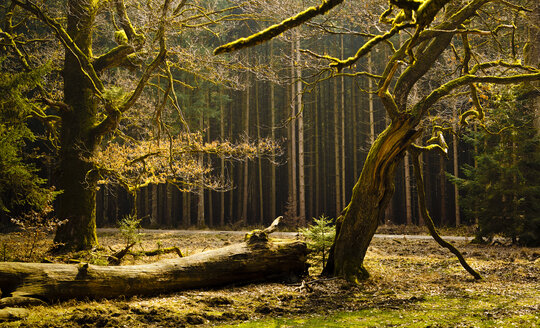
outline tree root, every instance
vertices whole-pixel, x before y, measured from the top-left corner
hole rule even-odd
[[[481,275],[471,267],[469,265],[466,261],[461,253],[451,244],[442,239],[436,230],[432,219],[430,216],[426,206],[425,193],[423,180],[422,173],[420,169],[419,152],[413,148],[411,152],[416,180],[418,193],[419,206],[425,223],[431,235],[439,245],[448,249],[456,256],[461,264],[465,270],[471,274],[475,279],[482,279]]]

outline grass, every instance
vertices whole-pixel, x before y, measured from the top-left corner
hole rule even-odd
[[[164,295],[108,300],[87,300],[71,301],[45,306],[31,307],[27,319],[0,324],[4,327],[181,327],[185,326],[258,327],[540,327],[540,297],[540,249],[502,246],[486,246],[455,242],[473,267],[480,271],[484,278],[481,282],[472,280],[450,253],[431,240],[374,239],[368,251],[365,264],[372,277],[359,285],[352,285],[340,279],[312,282],[310,291],[299,289],[298,285],[277,282],[224,287],[220,289],[192,290]],[[150,250],[159,244],[163,247],[177,246],[185,253],[191,254],[241,241],[242,235],[215,233],[201,235],[172,233],[144,234],[137,248]],[[117,250],[124,246],[121,236],[115,232],[98,235],[103,249],[99,252],[106,253],[110,247]],[[157,258],[127,257],[125,264],[142,263],[175,256],[168,253]],[[86,259],[100,256],[84,254],[70,254],[51,260],[60,261],[77,256]],[[16,244],[9,244],[8,255],[15,257]],[[9,235],[0,235],[0,242],[8,239]]]
[[[244,328],[257,327],[263,328],[286,327],[531,327],[540,327],[540,313],[530,311],[522,311],[524,302],[538,302],[537,295],[526,299],[514,300],[509,300],[501,296],[496,297],[469,295],[458,297],[435,296],[427,298],[400,308],[369,308],[357,311],[347,312],[338,312],[323,316],[279,318],[266,319],[239,324],[219,326]],[[532,305],[527,306],[532,309]]]

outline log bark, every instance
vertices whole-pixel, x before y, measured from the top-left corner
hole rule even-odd
[[[112,298],[121,296],[144,295],[152,295],[194,288],[211,287],[272,279],[287,279],[303,275],[306,271],[306,261],[307,249],[305,243],[298,241],[269,241],[266,232],[258,230],[248,234],[245,242],[181,258],[164,260],[150,264],[121,266],[100,266],[85,264],[72,265],[68,264],[28,263],[4,262],[0,263],[0,288],[2,292],[0,307],[11,306],[15,303],[28,303],[28,301],[37,300],[48,302],[58,300],[96,298]]]

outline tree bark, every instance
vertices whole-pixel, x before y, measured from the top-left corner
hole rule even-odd
[[[341,166],[340,170],[341,174],[341,181],[340,185],[341,187],[341,191],[340,210],[346,202],[345,179],[346,181],[345,156],[346,145],[345,142],[345,130],[346,132],[345,123],[345,116],[346,112],[345,107],[345,79],[342,74],[340,81],[340,118],[341,126],[340,131],[341,133],[340,138],[340,142],[341,152],[340,150],[341,158]],[[342,33],[340,36],[340,42],[341,58],[344,58],[344,38]]]
[[[248,226],[248,203],[249,199],[248,195],[249,179],[249,162],[246,160],[243,165],[243,171],[242,204],[242,209],[241,218],[244,225]],[[243,120],[243,131],[247,137],[249,137],[250,117],[250,79],[248,74],[246,80],[246,90],[245,95],[246,99],[245,104],[245,110]]]
[[[359,179],[353,189],[352,197],[350,202],[343,212],[336,227],[336,238],[327,265],[326,274],[332,274],[343,277],[348,280],[356,283],[369,276],[362,264],[368,247],[394,191],[394,176],[397,165],[404,155],[405,151],[420,133],[413,128],[417,125],[410,117],[409,119],[396,119],[384,130],[374,142],[366,159]]]
[[[452,134],[453,148],[453,173],[456,179],[459,175],[458,156],[458,139],[456,133]],[[459,192],[458,185],[454,183],[455,215],[455,222],[456,226],[461,226],[461,219],[459,201]],[[456,104],[454,104],[453,111],[453,117],[454,121],[453,126],[453,130],[457,132],[458,125],[457,127],[458,118]]]
[[[263,171],[262,160],[259,156],[258,161],[258,182],[259,204],[259,215],[258,224],[263,226],[264,222],[264,203],[263,180]],[[257,140],[261,140],[261,134],[260,130],[261,125],[260,118],[259,93],[259,84],[256,80],[254,83],[255,91],[255,105],[256,113],[257,135]]]
[[[404,160],[404,168],[405,190],[405,195],[406,217],[406,223],[407,225],[411,225],[413,224],[412,215],[412,201],[411,188],[410,165],[410,161],[409,156],[410,155],[406,154]]]
[[[224,95],[223,89],[220,89],[219,108],[220,106],[220,135],[222,140],[226,140],[225,131],[225,108],[223,99]],[[224,227],[225,223],[225,192],[221,192],[220,195],[220,227]],[[220,178],[223,183],[225,180],[225,161],[224,157],[220,157]]]
[[[121,266],[99,266],[84,264],[79,265],[5,262],[0,263],[0,288],[3,296],[0,300],[0,307],[20,303],[25,303],[36,299],[48,302],[59,300],[95,298],[109,298],[136,295],[152,295],[194,288],[218,286],[234,283],[242,283],[272,279],[286,279],[303,275],[306,271],[306,257],[307,251],[305,243],[298,241],[269,241],[265,232],[258,230],[246,236],[246,242],[181,258],[164,260],[152,264]]]
[[[64,80],[64,101],[70,109],[61,113],[62,122],[60,142],[59,187],[63,192],[58,198],[57,216],[68,221],[58,228],[54,241],[75,249],[88,249],[97,245],[95,204],[96,200],[97,178],[94,165],[90,159],[95,152],[101,139],[93,134],[94,127],[97,123],[97,114],[98,99],[94,94],[93,88],[88,80],[77,59],[70,51],[65,51],[63,76]],[[67,32],[84,54],[90,57],[92,40],[92,25],[95,18],[95,11],[82,5],[77,1],[68,1],[69,12],[75,12],[79,15],[68,15],[67,24]]]
[[[291,41],[291,77],[293,80],[291,84],[290,112],[291,110],[290,119],[290,156],[289,160],[291,164],[290,169],[290,174],[289,179],[291,186],[289,198],[290,200],[290,210],[293,218],[297,218],[298,214],[297,182],[297,157],[296,142],[297,144],[296,127],[297,121],[296,116],[297,112],[296,110],[295,99],[297,95],[296,84],[294,80],[295,72],[294,62],[295,60],[294,53],[295,55],[295,43]]]
[[[336,217],[338,216],[343,207],[341,203],[341,185],[340,187],[341,179],[340,161],[341,157],[340,154],[339,131],[340,131],[339,126],[340,122],[339,118],[338,97],[338,82],[335,78],[333,85],[333,112],[334,142],[335,172],[335,209]]]
[[[296,70],[297,86],[297,99],[298,121],[298,169],[299,181],[298,185],[299,193],[299,219],[301,225],[305,225],[306,219],[306,207],[305,184],[305,179],[304,134],[304,120],[302,96],[303,96],[302,83],[302,72],[300,64],[300,36],[297,36],[296,45],[296,58],[297,66]]]

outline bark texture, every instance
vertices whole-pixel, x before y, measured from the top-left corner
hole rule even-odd
[[[362,265],[368,247],[395,189],[393,181],[397,165],[404,156],[404,152],[408,147],[418,136],[419,132],[414,129],[413,123],[409,120],[396,120],[380,134],[373,144],[367,157],[360,177],[353,189],[353,194],[350,202],[343,212],[341,222],[336,228],[336,237],[327,266],[325,273],[341,276],[350,281],[355,282],[367,278],[368,274]]]
[[[302,276],[305,272],[307,249],[305,243],[298,241],[269,241],[265,231],[254,231],[246,238],[246,242],[182,258],[165,260],[150,264],[123,266],[99,266],[84,264],[79,265],[5,262],[0,263],[0,288],[3,296],[0,300],[0,307],[18,304],[27,304],[33,300],[50,301],[72,299],[97,298],[109,298],[134,295],[151,295],[193,288],[218,286],[235,283],[244,283],[272,279],[279,279]]]

